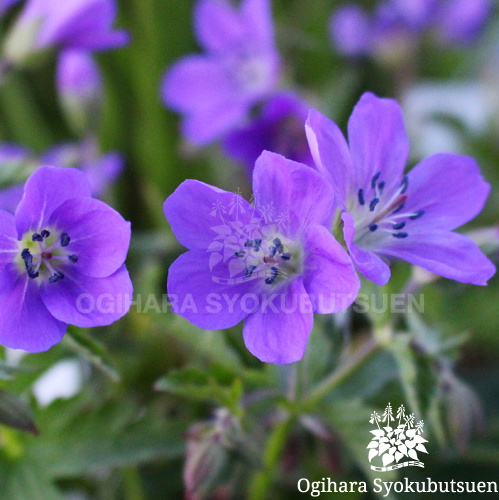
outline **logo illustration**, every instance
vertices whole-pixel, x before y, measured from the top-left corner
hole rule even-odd
[[[369,462],[380,462],[382,466],[371,465],[372,470],[383,472],[409,466],[425,467],[418,457],[417,452],[428,453],[424,445],[428,441],[422,437],[424,425],[422,420],[416,423],[414,414],[406,415],[404,405],[399,406],[394,419],[391,404],[388,403],[383,415],[373,412],[369,421],[372,424],[376,423],[377,429],[370,431],[374,436],[368,445],[369,453]],[[401,461],[408,458],[413,460]]]

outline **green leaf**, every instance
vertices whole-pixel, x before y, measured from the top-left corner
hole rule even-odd
[[[30,432],[34,434],[38,433],[32,412],[29,406],[18,396],[10,392],[0,390],[0,423],[23,431]]]

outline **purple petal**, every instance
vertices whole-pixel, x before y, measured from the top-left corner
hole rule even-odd
[[[328,229],[322,226],[313,226],[308,229],[305,236],[303,281],[307,293],[315,298],[314,313],[329,314],[344,310],[351,305],[357,296],[360,288],[360,282],[351,259],[341,245],[337,242]]]
[[[117,321],[129,311],[132,302],[133,288],[126,266],[122,265],[113,275],[103,278],[96,278],[83,275],[75,270],[66,270],[63,279],[55,283],[43,282],[40,289],[41,298],[46,307],[54,317],[61,321],[83,327],[105,326]]]
[[[170,267],[168,274],[168,292],[170,300],[175,303],[174,312],[189,320],[198,327],[210,330],[218,330],[232,327],[244,319],[255,306],[255,299],[260,295],[255,293],[258,289],[260,280],[241,281],[236,278],[224,278],[230,274],[220,274],[223,278],[218,279],[219,274],[218,270],[210,270],[209,261],[209,254],[205,251],[195,250],[182,254]]]
[[[13,215],[3,210],[0,210],[0,270],[6,265],[14,260],[16,256],[20,254],[15,223],[15,219]]]
[[[6,143],[2,143],[0,146],[0,164],[21,164],[27,161],[31,158],[32,154],[29,149],[22,146],[16,144]],[[1,167],[5,169],[5,166]]]
[[[316,110],[310,110],[306,125],[306,132],[310,148],[318,171],[330,179],[336,194],[336,202],[341,208],[345,207],[347,196],[349,192],[352,178],[352,162],[349,148],[343,135],[335,123],[330,120]]]
[[[407,238],[394,241],[390,246],[384,247],[383,253],[388,256],[402,259],[436,274],[457,281],[478,285],[486,285],[488,280],[495,274],[495,267],[472,240],[460,234],[448,231],[426,229],[428,230],[410,233]]]
[[[10,213],[14,214],[22,198],[24,190],[24,185],[19,185],[13,186],[0,191],[0,210],[4,210]]]
[[[464,224],[472,219],[482,210],[490,190],[490,186],[481,175],[479,167],[474,159],[466,156],[453,154],[436,154],[424,160],[414,167],[409,174],[409,186],[407,191],[408,197],[404,212],[417,212],[421,210],[425,211],[423,216],[410,222],[411,227],[416,227],[452,230]]]
[[[356,266],[363,276],[381,286],[385,285],[389,281],[391,274],[388,264],[372,251],[365,250],[361,248],[354,243],[355,231],[354,224],[354,220],[351,214],[344,212],[342,218],[344,225],[344,237],[352,259]]]
[[[264,151],[256,163],[253,178],[253,188],[256,207],[262,210],[271,205],[275,217],[286,216],[286,234],[291,238],[311,225],[318,224],[327,224],[332,221],[333,193],[331,186],[321,175],[314,170],[304,165],[294,162],[274,153]]]
[[[230,52],[240,41],[244,32],[243,20],[237,11],[226,0],[200,0],[196,6],[194,16],[194,22],[196,34],[199,41],[207,51],[220,52]]]
[[[407,26],[415,30],[421,30],[427,27],[434,19],[437,7],[437,0],[391,0],[391,5],[390,6],[395,15]]]
[[[264,49],[268,48],[272,49],[274,45],[273,20],[270,0],[243,0],[241,7],[241,14],[247,25],[247,33],[251,34],[250,43]]]
[[[164,213],[175,235],[181,244],[190,249],[200,249],[206,251],[221,233],[225,227],[230,234],[233,230],[233,226],[237,224],[241,227],[247,226],[255,215],[255,209],[245,200],[236,194],[228,192],[196,180],[185,180],[164,203]]]
[[[285,364],[300,360],[304,355],[309,335],[313,326],[313,318],[312,307],[308,303],[309,298],[301,278],[296,278],[285,287],[281,287],[281,293],[276,294],[276,298],[264,306],[261,300],[259,309],[246,319],[243,330],[243,335],[246,346],[250,352],[262,361],[279,364]]]
[[[232,99],[237,100],[237,88],[226,69],[218,59],[199,55],[192,55],[182,59],[171,67],[165,75],[162,85],[162,99],[168,106],[177,111],[201,113],[218,109],[220,105]]]
[[[351,4],[338,8],[331,18],[330,25],[330,34],[333,42],[338,51],[345,55],[355,57],[371,53],[371,22],[365,10],[359,6]]]
[[[53,211],[69,199],[77,197],[91,197],[91,187],[85,175],[76,169],[52,167],[43,166],[37,169],[28,179],[25,184],[23,197],[16,211],[16,222],[19,238],[31,229],[37,231],[43,229]]]
[[[103,197],[117,180],[122,172],[125,161],[123,156],[119,153],[113,152],[102,156],[94,161],[82,163],[80,168],[86,175],[91,185],[93,197]]]
[[[89,52],[80,50],[69,49],[62,52],[59,56],[57,71],[57,84],[58,92],[63,96],[70,99],[82,100],[87,104],[89,100],[98,99],[102,92],[102,83],[99,69],[95,61]]]
[[[40,297],[38,284],[33,280],[29,279],[26,273],[20,273],[15,264],[10,264],[0,272],[0,302],[2,306],[0,310],[0,344],[13,349],[22,349],[29,352],[38,352],[47,350],[61,340],[67,329],[67,324],[55,319],[47,309]]]
[[[380,181],[385,181],[385,190],[390,191],[394,186],[399,184],[405,167],[409,151],[409,144],[404,125],[401,109],[396,100],[379,98],[371,93],[365,93],[355,107],[348,124],[348,135],[354,171],[356,188],[368,188],[373,177],[376,173],[381,172]]]
[[[128,250],[131,236],[130,223],[124,220],[120,214],[101,201],[90,198],[82,197],[68,200],[58,207],[52,214],[48,220],[49,226],[55,227],[68,234],[71,239],[68,247],[68,251],[78,256],[78,262],[69,265],[80,273],[93,277],[100,278],[110,276],[124,263]]]

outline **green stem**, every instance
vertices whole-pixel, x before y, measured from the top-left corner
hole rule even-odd
[[[316,386],[308,398],[304,400],[303,407],[309,411],[314,408],[316,404],[327,396],[331,392],[338,387],[370,359],[382,347],[375,338],[371,338],[355,351],[355,352],[348,360],[329,376]]]
[[[141,478],[137,467],[124,467],[123,472],[124,492],[126,500],[146,500],[146,498],[142,488]]]

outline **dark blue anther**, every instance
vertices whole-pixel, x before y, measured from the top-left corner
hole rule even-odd
[[[381,174],[381,172],[377,172],[372,178],[371,182],[371,186],[374,190],[376,186],[376,184]]]
[[[273,258],[275,255],[277,251],[277,248],[274,246],[270,246],[269,249],[269,257]]]
[[[380,201],[379,198],[374,198],[370,203],[369,208],[372,213],[375,209],[375,208],[379,202]]]
[[[64,278],[64,274],[59,272],[57,272],[48,279],[49,283],[55,283]]]
[[[369,230],[372,232],[376,231],[378,227],[378,225],[374,223],[371,223],[369,226]]]
[[[78,256],[74,254],[73,255],[69,255],[68,258],[72,263],[77,263],[78,261]]]
[[[362,207],[363,206],[365,205],[365,201],[363,189],[359,189],[358,193],[358,197],[359,203]]]
[[[245,276],[247,277],[251,277],[253,273],[253,272],[256,268],[256,266],[254,265],[250,265],[245,271]]]
[[[395,214],[399,212],[405,207],[405,203],[403,203],[399,205],[396,209],[391,212],[394,214]]]
[[[404,194],[408,188],[409,182],[408,176],[404,176],[403,180],[401,184],[401,194]]]
[[[406,222],[401,222],[399,223],[393,224],[393,229],[398,230],[405,228]]]
[[[380,193],[381,194],[385,186],[385,182],[383,181],[378,184],[378,188]]]
[[[261,246],[262,240],[260,239],[255,239],[254,242],[254,249],[255,251],[259,251]]]
[[[290,252],[286,252],[281,254],[281,259],[282,259],[286,261],[290,260],[292,256]]]
[[[31,279],[35,279],[39,276],[39,272],[35,272],[34,270],[33,263],[33,258],[29,250],[30,249],[24,249],[21,254],[21,256],[23,259],[25,263],[25,267],[28,275]]]
[[[70,238],[67,233],[62,233],[60,237],[61,246],[63,247],[67,247],[68,246],[70,242]]]
[[[244,250],[240,250],[236,252],[235,251],[235,256],[239,258],[241,258],[245,256],[245,252]]]
[[[420,210],[416,212],[412,215],[408,217],[412,220],[413,220],[417,219],[421,217],[425,214],[425,210]]]
[[[43,236],[38,233],[34,233],[32,236],[32,241],[36,241],[40,242],[43,241]]]
[[[280,239],[279,238],[275,238],[273,241],[273,242],[276,247],[277,252],[279,253],[283,253],[284,249],[284,248],[282,244]]]
[[[404,232],[397,232],[399,233],[395,233],[391,234],[396,238],[401,239],[408,237],[408,233]]]
[[[271,275],[270,277],[265,279],[265,283],[270,285],[274,283],[279,274],[279,269],[276,267],[271,267]]]
[[[254,241],[252,240],[248,240],[245,244],[244,246],[247,247],[253,247],[254,245]]]
[[[50,232],[47,230],[45,229],[41,231],[41,236],[44,238],[46,238],[50,236]]]

